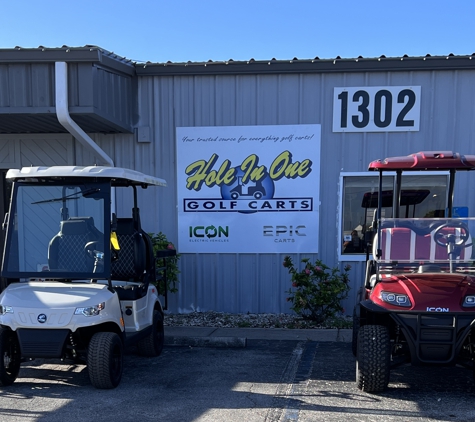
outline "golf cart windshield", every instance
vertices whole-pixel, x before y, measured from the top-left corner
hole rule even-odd
[[[110,184],[96,181],[92,182],[76,179],[72,181],[49,183],[17,181],[10,208],[2,272],[4,277],[13,278],[64,279],[69,280],[106,278],[110,271]]]
[[[474,252],[472,237],[475,232],[475,218],[381,218],[376,237],[373,242],[373,256],[376,261],[380,273],[411,272],[475,272],[474,262],[472,256]]]

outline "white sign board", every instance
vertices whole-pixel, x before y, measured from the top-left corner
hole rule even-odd
[[[420,106],[421,86],[408,87],[400,86],[382,86],[378,87],[334,87],[333,110],[333,132],[379,132],[402,131],[418,131],[420,120]]]
[[[177,147],[177,165],[179,248],[180,252],[225,253],[318,253],[320,164],[320,125],[269,125],[264,126],[180,127],[176,129]]]

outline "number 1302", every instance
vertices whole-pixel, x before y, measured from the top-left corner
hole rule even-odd
[[[362,87],[334,88],[333,111],[333,132],[371,132],[394,131],[418,131],[420,116],[420,97],[421,87],[399,87],[392,86],[388,87]]]

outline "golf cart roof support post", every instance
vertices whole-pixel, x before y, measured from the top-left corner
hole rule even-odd
[[[382,243],[381,234],[381,218],[383,198],[382,199],[383,181],[383,172],[381,169],[379,172],[378,202],[377,217],[376,216],[377,228],[377,248],[376,257],[373,257],[373,259],[377,258],[378,259],[382,256],[382,252],[381,241]],[[379,278],[379,266],[376,266],[376,277]]]
[[[383,194],[382,196],[383,188],[383,172],[381,169],[379,172],[378,201],[378,209],[376,219],[376,223],[377,225],[376,230],[378,234],[378,247],[376,251],[376,256],[379,260],[382,254],[381,247],[381,212],[383,208]],[[377,273],[376,272],[376,277],[380,276],[378,275],[378,269],[376,269]]]
[[[132,215],[134,223],[135,229],[139,231],[140,225],[140,219],[138,205],[137,189],[135,185],[132,186],[133,190],[133,204]]]
[[[448,213],[447,217],[451,218],[452,216],[453,202],[454,196],[455,176],[456,172],[455,169],[451,169],[450,172],[449,186],[448,199]]]
[[[397,170],[396,175],[396,179],[395,181],[396,185],[394,191],[393,205],[394,209],[393,210],[393,214],[395,218],[399,218],[400,216],[401,193],[402,172],[401,170]]]
[[[134,202],[134,208],[137,208],[138,203],[137,192],[136,186],[134,184],[133,188]]]
[[[380,224],[381,215],[382,211],[383,199],[382,191],[383,187],[383,173],[381,169],[379,172],[378,198],[377,213],[376,219],[377,223],[378,234],[379,234]]]

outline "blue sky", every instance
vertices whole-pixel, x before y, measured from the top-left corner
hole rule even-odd
[[[0,0],[0,48],[27,47],[50,47],[96,45],[134,61],[166,62],[241,60],[291,59],[295,57],[302,59],[343,57],[347,58],[388,56],[386,57],[457,54],[468,55],[475,52],[475,0],[358,0],[127,0]]]

